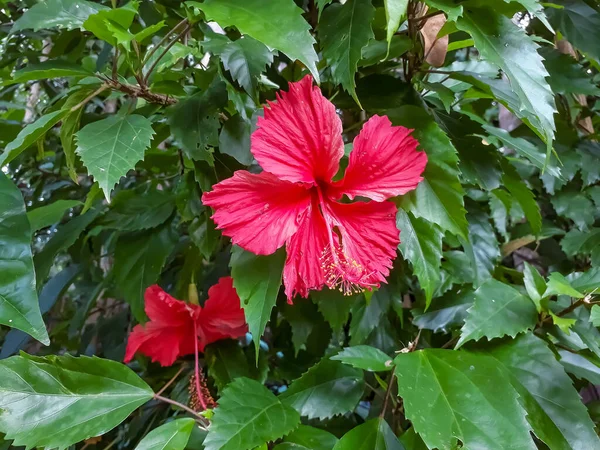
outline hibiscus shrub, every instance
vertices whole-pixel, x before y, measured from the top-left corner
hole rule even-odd
[[[421,0],[101,0],[0,0],[0,448],[231,450],[600,449],[596,425],[600,418],[600,297],[600,5],[597,0]]]

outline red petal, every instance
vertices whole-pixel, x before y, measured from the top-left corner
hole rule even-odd
[[[392,266],[392,261],[396,257],[397,247],[399,243],[399,232],[396,226],[395,217],[398,209],[392,202],[357,202],[349,204],[343,204],[335,202],[328,202],[326,208],[333,225],[341,235],[342,251],[350,265],[359,268],[355,273],[351,274],[355,280],[361,280],[355,285],[362,286],[378,286],[380,282],[384,282]]]
[[[240,304],[240,300],[233,286],[233,281],[231,277],[222,277],[217,284],[211,287],[208,292],[208,298],[198,318],[198,332],[200,340],[200,350],[203,351],[205,346],[210,343],[222,339],[243,337],[248,329],[245,319],[244,312]]]
[[[189,304],[174,298],[157,285],[152,285],[146,289],[144,298],[145,300],[145,311],[151,321],[166,326],[176,327],[192,323],[192,316],[197,314],[196,309],[199,308],[195,305]]]
[[[264,108],[264,118],[258,117],[258,128],[251,137],[251,151],[263,169],[286,181],[313,183],[318,180],[330,181],[339,168],[339,161],[343,155],[342,125],[333,104],[323,96],[319,88],[313,85],[313,77],[305,76],[301,81],[289,84],[289,92],[278,92],[276,102],[269,102],[270,108]]]
[[[202,200],[205,205],[213,207],[215,212],[212,218],[225,235],[231,237],[232,242],[251,252],[261,255],[271,254],[281,247],[285,242],[298,228],[298,218],[309,205],[310,197],[307,190],[304,186],[280,180],[273,175],[266,172],[259,174],[252,174],[246,171],[236,171],[232,177],[213,186],[213,191],[204,194]]]
[[[129,363],[137,351],[151,358],[153,362],[158,362],[163,366],[169,366],[173,364],[178,357],[193,353],[193,324],[190,319],[190,322],[184,326],[176,327],[166,327],[154,322],[149,322],[145,326],[139,325],[135,326],[128,339],[124,361]],[[191,341],[192,345],[190,350],[187,341]]]
[[[335,198],[339,198],[344,193],[351,199],[357,196],[363,196],[379,202],[398,195],[402,195],[414,189],[423,178],[421,176],[427,163],[426,153],[417,151],[418,142],[409,134],[413,131],[400,126],[393,126],[387,117],[375,115],[366,122],[359,134],[355,139],[344,178],[336,184],[333,190]]]
[[[293,297],[297,294],[307,298],[309,290],[319,290],[324,284],[324,274],[321,266],[320,257],[328,241],[326,223],[319,209],[319,204],[315,201],[307,211],[296,234],[291,237],[286,246],[287,256],[283,274],[286,295],[290,304]]]

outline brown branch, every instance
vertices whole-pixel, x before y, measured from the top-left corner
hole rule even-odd
[[[182,372],[184,370],[185,366],[182,365],[175,375],[158,391],[155,395],[159,396],[173,383]]]
[[[123,83],[118,81],[109,80],[105,82],[113,89],[124,93],[132,97],[142,98],[148,102],[165,105],[165,106],[177,103],[177,100],[167,95],[154,93],[140,86]]]
[[[556,316],[561,317],[568,314],[573,311],[577,308],[585,303],[585,297],[580,299],[573,303],[568,307],[556,314]]]
[[[154,397],[157,400],[167,403],[171,405],[176,406],[184,410],[194,416],[198,421],[202,423],[204,430],[209,424],[206,418],[187,406],[183,404],[165,397],[155,394]]]
[[[395,376],[395,374],[392,370],[392,372],[388,385],[385,396],[383,405],[382,410],[379,416],[381,418],[383,418],[385,414],[387,407],[393,384]]]

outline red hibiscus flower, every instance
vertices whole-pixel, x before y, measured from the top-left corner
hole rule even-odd
[[[336,113],[334,105],[324,97],[309,75],[300,81],[289,84],[289,91],[278,93],[276,102],[270,102],[251,139],[251,151],[264,171],[258,175],[239,170],[230,178],[215,185],[213,191],[203,194],[203,203],[214,208],[213,221],[234,243],[258,255],[270,254],[286,244],[287,256],[283,276],[288,302],[297,293],[306,298],[309,290],[317,290],[323,287],[337,288],[347,294],[378,286],[389,273],[399,241],[399,232],[395,224],[396,206],[386,199],[415,190],[427,162],[425,153],[416,151],[418,143],[410,134],[412,130],[393,126],[387,117],[373,116],[365,124],[355,140],[344,177],[339,181],[332,181],[339,169],[339,162],[344,154],[341,122]],[[350,198],[365,197],[374,201],[339,202],[343,195]]]
[[[157,285],[150,286],[145,292],[145,309],[150,321],[144,325],[136,325],[129,336],[124,360],[127,364],[138,351],[164,366],[170,366],[179,357],[204,351],[205,346],[221,339],[242,337],[247,331],[244,314],[240,306],[240,300],[234,288],[231,277],[224,277],[208,290],[208,298],[203,307],[178,300],[169,295]]]

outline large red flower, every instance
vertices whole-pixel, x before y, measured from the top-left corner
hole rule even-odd
[[[168,294],[157,285],[150,286],[145,292],[145,309],[150,321],[144,325],[136,325],[129,336],[124,361],[129,362],[138,351],[165,366],[171,366],[178,357],[204,350],[205,346],[218,340],[243,336],[247,331],[244,313],[240,306],[240,300],[234,288],[231,277],[224,277],[208,290],[208,299],[203,307],[178,300]]]
[[[232,242],[253,253],[263,255],[272,253],[285,244],[288,253],[283,275],[288,301],[297,293],[306,298],[310,289],[321,289],[324,285],[342,290],[346,294],[377,286],[389,273],[399,240],[399,233],[395,224],[396,206],[388,198],[404,194],[416,188],[427,161],[425,153],[416,151],[418,143],[410,134],[412,130],[392,126],[388,118],[375,115],[368,120],[355,140],[344,177],[338,182],[331,181],[339,169],[339,162],[344,153],[341,122],[336,113],[334,105],[325,98],[310,76],[306,76],[301,81],[289,84],[289,91],[278,93],[276,102],[270,102],[251,139],[251,151],[264,171],[260,175],[238,170],[231,178],[214,185],[213,191],[203,194],[203,203],[214,208],[213,219],[226,236],[231,237]],[[339,203],[343,194],[352,199],[357,197],[370,198],[372,202]]]

